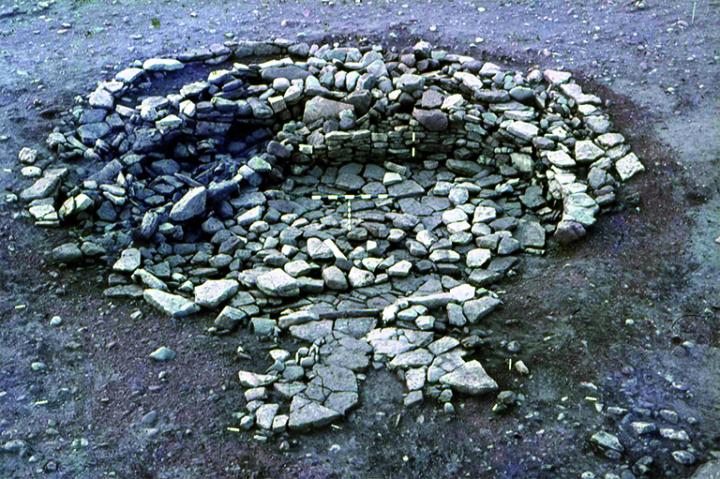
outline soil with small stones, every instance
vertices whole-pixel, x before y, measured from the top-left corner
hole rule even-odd
[[[701,463],[720,447],[720,322],[720,256],[714,239],[720,235],[718,178],[720,151],[720,4],[715,0],[698,1],[693,22],[692,1],[646,0],[647,8],[635,11],[632,2],[602,0],[562,1],[290,2],[176,2],[155,0],[102,2],[58,1],[42,12],[33,11],[36,2],[14,1],[18,8],[0,18],[0,125],[0,189],[19,192],[17,153],[22,146],[37,146],[48,134],[48,119],[71,107],[74,96],[92,91],[94,83],[134,60],[223,41],[226,33],[249,39],[303,35],[308,42],[334,38],[354,43],[364,38],[387,45],[407,46],[422,38],[442,47],[523,69],[532,66],[572,69],[585,89],[609,101],[608,112],[648,169],[628,186],[626,194],[639,193],[640,201],[611,216],[602,217],[582,243],[539,257],[526,257],[519,275],[504,282],[505,306],[484,321],[491,338],[482,363],[503,388],[525,394],[525,403],[504,416],[491,413],[493,398],[462,400],[453,419],[438,412],[434,403],[407,410],[401,407],[402,384],[388,372],[371,372],[362,388],[361,407],[338,427],[292,438],[290,450],[281,452],[276,443],[258,444],[250,436],[227,431],[232,412],[242,408],[242,392],[234,373],[244,365],[234,354],[239,343],[264,362],[268,345],[241,333],[221,338],[204,333],[212,318],[167,319],[139,302],[105,300],[103,269],[58,270],[47,263],[47,251],[64,240],[64,231],[42,230],[17,217],[20,205],[0,203],[0,443],[20,438],[29,445],[28,455],[0,453],[0,477],[129,478],[220,477],[425,477],[566,478],[590,471],[601,477],[650,453],[655,460],[649,477],[691,477],[695,466],[682,466],[672,461],[670,443],[646,449],[619,419],[597,411],[596,405],[677,411]],[[600,429],[616,434],[627,449],[620,461],[609,461],[590,447],[588,437]],[[509,373],[501,341],[518,340],[532,376],[522,379]],[[175,361],[153,363],[147,355],[162,344],[178,352]],[[157,411],[156,433],[149,435],[142,416]],[[31,372],[31,362],[44,361],[46,372]],[[59,327],[49,326],[55,314],[63,319]],[[136,309],[144,313],[140,319],[129,318]]]

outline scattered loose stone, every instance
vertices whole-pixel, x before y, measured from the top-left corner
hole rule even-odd
[[[175,359],[176,353],[172,349],[162,346],[150,354],[150,357],[156,361],[161,362],[169,361]]]

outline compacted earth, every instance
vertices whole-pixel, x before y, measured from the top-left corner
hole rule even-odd
[[[720,464],[720,353],[718,349],[717,173],[719,136],[720,4],[707,2],[430,2],[319,2],[181,5],[170,2],[19,2],[1,7],[0,127],[2,262],[0,350],[0,476],[5,477],[716,477]],[[61,181],[44,142],[55,125],[47,145],[73,167],[63,174],[61,208],[44,198]],[[111,93],[139,83],[142,90],[135,116],[129,96],[116,105]],[[120,121],[132,142],[94,142]],[[181,68],[179,62],[144,59],[176,57],[221,65]],[[75,109],[79,141],[69,140],[67,112]],[[249,67],[222,62],[233,52],[247,54]],[[57,217],[81,220],[73,229],[55,228]],[[348,203],[326,195],[367,194]],[[269,46],[244,41],[286,38]],[[331,49],[333,41],[361,50]],[[252,192],[264,176],[264,194]],[[229,132],[235,143],[216,143]]]

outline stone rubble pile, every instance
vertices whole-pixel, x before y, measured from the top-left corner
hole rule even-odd
[[[169,316],[180,318],[205,310],[219,310],[212,329],[220,334],[245,326],[267,340],[286,334],[305,344],[294,351],[271,349],[268,371],[239,371],[247,405],[237,418],[242,428],[256,428],[259,440],[287,429],[300,430],[325,425],[345,415],[359,400],[359,383],[369,367],[395,370],[407,386],[406,406],[437,397],[451,412],[453,394],[483,394],[499,387],[472,354],[483,342],[477,323],[503,303],[489,287],[514,269],[520,253],[543,254],[549,233],[562,243],[582,238],[600,213],[613,207],[619,185],[644,169],[621,135],[615,133],[598,97],[583,92],[567,72],[532,70],[525,74],[437,49],[422,41],[398,54],[375,47],[318,46],[279,40],[271,42],[230,42],[177,55],[138,62],[99,85],[48,138],[49,159],[26,147],[19,153],[23,174],[35,181],[19,194],[39,226],[74,225],[78,240],[61,245],[51,252],[54,262],[72,264],[101,260],[110,264],[107,297],[140,297]],[[205,65],[223,65],[200,79],[161,96],[152,82],[209,68]],[[351,218],[346,222],[347,202],[312,199],[316,195],[353,195]]]

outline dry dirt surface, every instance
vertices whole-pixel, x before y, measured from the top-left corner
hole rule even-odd
[[[191,2],[151,0],[34,2],[0,0],[0,413],[0,478],[186,478],[223,477],[292,478],[403,477],[542,478],[686,478],[720,451],[720,256],[715,238],[719,236],[720,84],[720,2],[716,0],[612,0],[403,1],[322,2],[300,1]],[[205,333],[210,317],[170,320],[138,302],[105,300],[103,268],[57,269],[46,261],[48,250],[64,241],[63,230],[39,230],[19,215],[22,206],[2,199],[26,185],[18,173],[17,152],[23,146],[39,147],[58,112],[71,108],[75,95],[85,95],[100,81],[132,61],[234,38],[263,39],[278,37],[319,41],[375,42],[403,47],[425,38],[434,45],[522,69],[534,66],[570,69],[588,90],[609,101],[608,112],[648,169],[626,189],[640,196],[621,212],[601,219],[582,243],[525,260],[519,275],[504,283],[506,306],[486,320],[490,335],[483,362],[503,388],[524,394],[525,402],[504,415],[492,413],[493,398],[463,400],[455,416],[445,416],[433,402],[405,411],[401,405],[402,385],[387,372],[369,373],[359,407],[338,427],[291,437],[289,450],[226,430],[244,400],[235,373],[241,367],[234,352],[239,343],[259,357],[266,346],[241,333],[220,338]],[[620,459],[610,460],[594,448],[589,438],[599,430],[614,434],[625,447]],[[689,441],[637,436],[631,423],[641,421],[688,433]],[[507,341],[517,340],[532,375],[523,378],[507,373]],[[178,353],[175,361],[154,364],[147,355],[161,345],[169,345]],[[691,451],[695,463],[682,465],[672,452]],[[30,364],[44,362],[46,369],[35,372]],[[63,319],[59,326],[49,325],[55,315]]]

